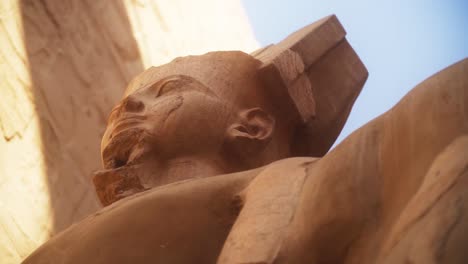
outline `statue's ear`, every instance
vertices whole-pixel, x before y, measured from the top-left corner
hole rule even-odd
[[[236,121],[231,125],[228,128],[226,136],[226,142],[232,150],[236,151],[238,155],[252,154],[260,152],[268,143],[272,137],[275,125],[275,119],[261,108],[251,108],[240,112]]]

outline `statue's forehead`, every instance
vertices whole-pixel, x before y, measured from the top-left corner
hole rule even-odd
[[[149,80],[138,83],[131,89],[127,88],[127,89],[129,93],[127,94],[133,93],[137,93],[147,88],[155,86],[161,86],[168,82],[175,81],[184,81],[184,83],[187,83],[188,81],[192,82],[196,82],[197,80],[185,75],[171,75],[160,79],[152,79],[150,78]]]
[[[176,87],[182,87],[191,88],[192,90],[196,90],[210,96],[218,97],[218,94],[211,90],[207,86],[195,79],[189,76],[183,75],[171,75],[162,79],[150,82],[147,84],[142,84],[141,87],[137,88],[130,93],[137,94],[148,94],[148,92],[153,93],[155,92],[159,94],[161,89],[168,86],[173,88]],[[151,96],[155,99],[157,97]]]
[[[147,69],[132,80],[125,91],[125,95],[130,94],[141,88],[157,83],[159,81],[171,76],[178,75],[188,76],[198,81],[214,91],[228,90],[241,87],[243,83],[250,81],[251,77],[256,76],[256,71],[259,65],[258,61],[248,54],[238,51],[226,51],[222,52],[213,52],[198,56],[190,56],[178,58],[167,64]]]

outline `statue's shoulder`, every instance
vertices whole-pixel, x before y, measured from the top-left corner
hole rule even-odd
[[[295,170],[297,169],[306,167],[311,164],[319,160],[321,158],[313,157],[293,157],[289,158],[283,159],[273,162],[265,167],[265,169],[261,171],[263,173],[267,172],[271,170],[280,170],[285,172],[289,170]]]
[[[185,200],[197,201],[201,204],[205,203],[200,198],[200,194],[207,198],[205,202],[213,203],[212,197],[216,201],[220,201],[224,199],[219,199],[221,195],[229,200],[233,197],[248,191],[260,193],[261,182],[269,182],[270,191],[279,188],[284,188],[287,184],[283,183],[293,181],[304,176],[306,168],[319,159],[308,157],[295,157],[277,161],[260,168],[228,174],[208,177],[185,180],[161,186],[142,192],[133,195],[118,201],[102,209],[83,222],[88,220],[113,214],[112,211],[119,211],[123,212],[132,211],[133,206],[140,208],[143,206],[147,209],[164,204],[176,207],[179,202]],[[192,199],[195,195],[198,199]],[[277,186],[273,187],[276,181]],[[152,210],[153,213],[159,210]],[[122,215],[131,215],[125,213]],[[204,204],[200,206],[206,207]]]
[[[141,259],[150,262],[165,263],[167,259],[176,259],[178,263],[190,263],[197,257],[203,257],[198,263],[207,263],[206,259],[216,259],[219,245],[217,241],[223,241],[236,218],[239,210],[236,195],[244,190],[261,169],[177,182],[148,190],[120,200],[104,208],[69,228],[50,240],[28,257],[25,263],[49,263],[52,258],[54,262],[81,263],[138,263],[133,257],[131,249],[139,249]],[[179,253],[178,248],[188,249],[183,254]],[[199,247],[193,247],[193,241],[199,242]],[[197,252],[201,248],[205,249],[204,254]]]
[[[264,181],[264,180],[269,181],[275,179],[279,181],[284,182],[294,181],[298,178],[306,177],[308,173],[307,171],[310,166],[320,159],[319,158],[311,157],[292,157],[276,161],[264,167],[263,171],[260,171],[250,185],[255,184],[255,182]],[[278,184],[282,185],[284,184],[280,184],[278,181]]]
[[[264,167],[251,181],[242,192],[241,195],[247,204],[250,200],[265,201],[265,203],[270,205],[278,200],[282,200],[281,203],[285,200],[291,200],[290,203],[295,203],[295,199],[300,195],[304,182],[310,174],[310,169],[320,158],[304,157],[295,157],[281,160],[272,163]]]

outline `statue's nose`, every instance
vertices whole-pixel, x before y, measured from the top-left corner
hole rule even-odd
[[[143,102],[134,97],[130,96],[128,96],[124,101],[122,105],[122,108],[126,110],[124,111],[131,112],[140,112],[144,110],[144,106]]]

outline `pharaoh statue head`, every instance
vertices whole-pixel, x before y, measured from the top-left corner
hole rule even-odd
[[[281,159],[297,156],[322,156],[328,151],[341,130],[355,100],[367,77],[367,71],[345,39],[345,33],[335,16],[331,16],[317,22],[293,34],[277,45],[272,45],[251,54],[235,51],[212,52],[204,55],[183,57],[161,66],[148,69],[136,77],[128,86],[123,98],[111,112],[101,146],[104,170],[96,174],[94,181],[101,202],[106,205],[126,196],[152,187],[192,178],[205,177],[253,169]]]

